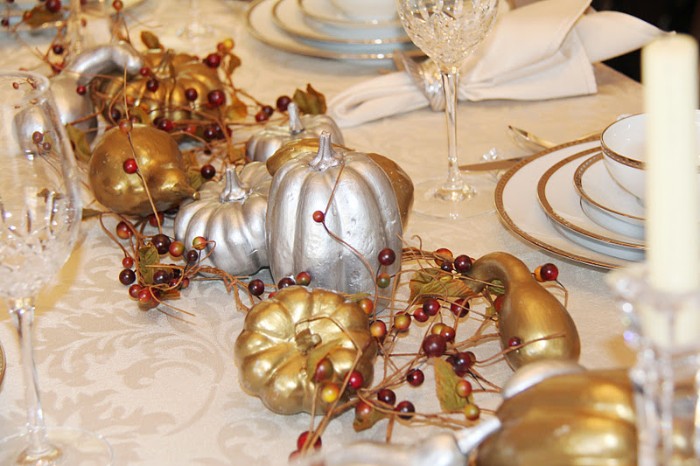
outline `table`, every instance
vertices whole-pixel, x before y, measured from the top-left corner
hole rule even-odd
[[[176,305],[196,314],[189,324],[156,311],[141,312],[117,280],[122,254],[101,230],[96,220],[84,221],[79,245],[53,286],[40,297],[35,335],[37,366],[47,423],[80,426],[104,435],[114,448],[116,465],[284,465],[299,433],[310,428],[309,415],[280,416],[267,411],[258,399],[242,392],[233,360],[233,347],[245,315],[236,309],[231,295],[218,283],[192,285]],[[202,53],[226,35],[234,37],[243,65],[234,75],[235,82],[265,103],[310,84],[329,97],[353,84],[375,75],[388,64],[363,65],[296,56],[264,46],[246,33],[244,19],[247,2],[231,0],[203,0],[200,19],[215,29],[208,43],[188,43],[175,34],[191,20],[184,2],[149,0],[127,11],[133,38],[140,29],[153,30],[168,47]],[[569,290],[569,308],[582,338],[581,363],[590,368],[629,366],[634,358],[622,339],[623,329],[612,294],[604,281],[605,271],[571,263],[533,248],[505,229],[494,212],[475,218],[446,222],[412,213],[405,238],[421,237],[425,249],[444,247],[476,257],[492,251],[506,251],[522,259],[530,267],[553,261],[560,268],[560,280]],[[597,64],[598,95],[539,102],[492,101],[459,105],[461,163],[479,156],[493,146],[506,157],[524,154],[505,133],[508,123],[524,128],[559,143],[602,128],[619,114],[641,112],[641,85],[608,68]],[[415,181],[442,173],[445,145],[442,114],[425,109],[344,130],[347,146],[383,154],[397,161]],[[23,387],[14,330],[4,311],[0,319],[0,339],[7,353],[8,369],[0,391],[0,437],[16,431],[24,422]],[[352,412],[331,421],[322,439],[328,450],[354,440],[384,438],[385,423],[356,435],[352,429]],[[3,37],[0,48],[6,67],[32,66],[33,59],[13,42]],[[395,426],[394,441],[413,441],[431,432]],[[512,372],[504,363],[488,368],[491,381],[502,384]],[[29,43],[40,44],[48,38],[29,37]],[[476,351],[494,351],[494,345]],[[496,396],[490,403],[494,408],[499,403]]]

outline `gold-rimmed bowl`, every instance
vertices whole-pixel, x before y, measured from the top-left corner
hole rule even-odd
[[[645,157],[646,135],[646,114],[641,113],[623,117],[610,124],[601,134],[600,139],[605,166],[612,177],[621,187],[635,196],[643,203],[645,194]],[[695,116],[696,140],[700,142],[700,111],[697,111]]]

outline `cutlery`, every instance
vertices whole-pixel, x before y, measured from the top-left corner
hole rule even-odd
[[[474,171],[485,171],[507,169],[521,161],[530,158],[535,154],[497,160],[459,165],[459,170]]]

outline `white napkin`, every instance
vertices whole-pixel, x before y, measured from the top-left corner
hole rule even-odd
[[[628,14],[610,11],[584,13],[588,8],[591,0],[543,0],[500,14],[493,29],[470,62],[474,64],[461,72],[458,96],[460,100],[512,99],[517,100],[540,100],[596,93],[597,89],[592,63],[609,59],[642,47],[664,31]],[[329,113],[342,128],[428,106],[428,101],[406,72],[395,72],[360,83],[345,90],[329,100]]]

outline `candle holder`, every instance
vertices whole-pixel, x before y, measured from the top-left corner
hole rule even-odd
[[[642,466],[700,466],[700,406],[698,399],[700,384],[700,328],[697,324],[700,320],[700,290],[684,293],[662,292],[654,289],[647,278],[645,267],[631,267],[611,272],[608,276],[608,282],[619,297],[624,318],[627,327],[624,337],[629,346],[637,352],[637,362],[629,372],[634,392],[637,418],[638,438],[637,465]]]

